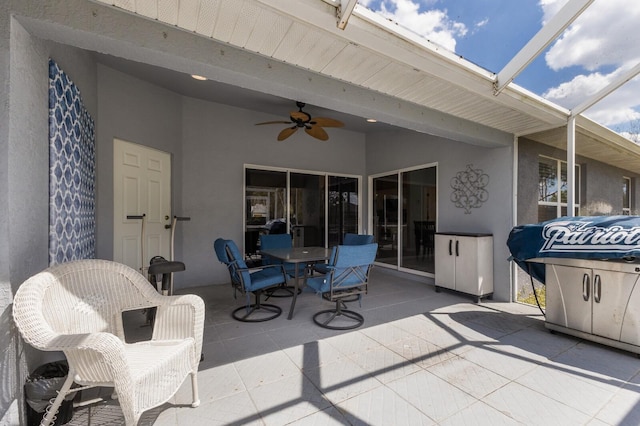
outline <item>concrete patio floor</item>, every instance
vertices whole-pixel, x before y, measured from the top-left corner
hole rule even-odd
[[[272,298],[268,301],[283,307],[283,315],[272,321],[250,324],[233,320],[229,313],[245,299],[234,300],[231,286],[211,286],[189,290],[202,296],[207,306],[202,364],[198,375],[201,406],[190,408],[190,386],[188,380],[171,402],[144,414],[139,425],[171,426],[218,425],[610,425],[640,425],[640,360],[635,355],[548,331],[538,308],[512,303],[484,302],[476,305],[470,298],[448,292],[435,293],[433,285],[377,267],[373,270],[368,295],[364,296],[361,309],[356,301],[349,306],[365,315],[365,325],[353,331],[339,332],[322,329],[312,322],[312,313],[332,306],[314,294],[303,292],[299,297],[292,321],[286,319],[291,298]],[[70,425],[104,425],[123,424],[123,418],[116,402],[109,402],[86,408],[78,408]]]

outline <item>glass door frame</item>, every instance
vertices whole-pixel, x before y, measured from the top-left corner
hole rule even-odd
[[[392,175],[397,175],[398,181],[397,185],[398,201],[398,207],[397,216],[399,221],[398,226],[401,226],[402,214],[403,187],[402,174],[408,172],[435,167],[436,173],[436,197],[439,191],[439,185],[438,162],[433,162],[420,165],[373,174],[368,176],[368,215],[367,226],[373,233],[374,225],[374,218],[375,206],[372,204],[375,202],[374,185],[374,179]],[[398,239],[397,243],[398,247],[396,265],[380,262],[374,262],[375,265],[389,269],[431,278],[435,278],[435,274],[400,266],[401,262],[402,250],[400,250],[404,243],[403,239],[402,232],[398,232]],[[436,206],[436,233],[439,225],[439,202]]]
[[[292,173],[313,175],[324,177],[324,190],[325,194],[324,213],[324,234],[323,238],[325,247],[328,247],[329,219],[329,177],[343,177],[356,179],[358,183],[358,205],[359,209],[358,214],[358,233],[363,233],[363,207],[362,203],[363,195],[363,176],[361,175],[308,170],[250,164],[244,164],[243,169],[242,211],[243,222],[242,220],[243,233],[246,231],[246,194],[247,190],[246,175],[248,169],[279,172],[286,173],[286,213],[287,223],[291,223],[291,186],[290,177]],[[243,243],[243,254],[246,249]],[[290,229],[287,229],[287,233],[290,233]]]

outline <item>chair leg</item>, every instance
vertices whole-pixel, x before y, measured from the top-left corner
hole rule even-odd
[[[258,290],[255,294],[256,303],[246,306],[239,307],[232,312],[232,317],[238,321],[247,322],[262,322],[277,318],[282,313],[282,309],[275,305],[260,303],[260,293]],[[271,314],[265,317],[255,318],[250,318],[251,315],[261,311],[265,311],[271,313]],[[245,311],[244,315],[239,314],[243,311]]]
[[[283,284],[279,286],[269,289],[265,291],[265,296],[266,294],[265,300],[267,300],[271,297],[279,298],[292,297],[294,292],[295,287],[293,286]],[[302,290],[298,288],[298,296]]]
[[[193,371],[192,373],[191,371],[192,391],[193,401],[191,405],[194,408],[199,406],[200,404],[197,379],[197,371]]]
[[[46,413],[40,424],[42,426],[47,426],[51,425],[55,421],[56,415],[64,399],[67,395],[73,383],[73,379],[74,373],[71,371],[69,371],[66,379],[63,385],[53,403],[46,408],[45,413]]]
[[[313,317],[314,322],[321,327],[336,330],[346,330],[358,328],[364,323],[364,317],[357,312],[346,309],[346,306],[342,300],[337,300],[335,309],[325,310],[317,312]],[[336,319],[340,319],[340,317],[348,318],[351,322],[351,324],[338,326],[329,324]],[[328,318],[324,320],[321,320],[320,316],[327,316],[325,315],[330,314]]]

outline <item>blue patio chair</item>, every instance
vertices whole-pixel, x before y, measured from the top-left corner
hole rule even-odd
[[[232,285],[234,289],[234,298],[239,290],[246,298],[246,305],[233,310],[232,315],[235,320],[246,322],[259,322],[271,320],[279,316],[282,312],[281,308],[275,305],[265,304],[260,301],[261,293],[265,290],[286,283],[287,278],[283,265],[261,266],[257,268],[248,268],[236,244],[231,240],[219,238],[214,241],[214,247],[218,260],[226,265],[229,271]],[[251,292],[255,298],[255,303],[251,304]],[[266,311],[266,316],[261,314]]]
[[[343,245],[361,245],[370,244],[374,242],[374,236],[369,234],[363,234],[345,233],[343,240]],[[331,258],[327,264],[321,263],[314,265],[313,270],[320,273],[324,274],[328,273],[327,265],[331,264],[332,260]]]
[[[374,236],[369,234],[362,234],[346,233],[343,240],[343,245],[361,245],[370,244],[374,242]]]
[[[316,313],[313,317],[313,321],[318,325],[324,328],[339,330],[345,330],[360,327],[364,322],[364,316],[354,311],[346,309],[345,300],[354,296],[361,300],[362,294],[367,294],[368,288],[369,274],[376,255],[378,246],[375,242],[370,244],[349,246],[343,245],[333,247],[332,259],[327,265],[328,273],[322,276],[307,278],[307,285],[328,300],[336,303],[335,309],[323,310]],[[335,320],[335,324],[329,324]]]
[[[286,249],[292,247],[292,239],[290,234],[270,234],[266,235],[260,235],[260,250],[279,249]],[[295,277],[295,272],[296,264],[284,262],[278,259],[274,259],[268,256],[262,255],[263,265],[283,265],[288,276]],[[282,286],[268,290],[268,297],[293,297],[294,286],[280,285]],[[305,265],[301,264],[298,264],[298,277],[303,277],[305,272]]]

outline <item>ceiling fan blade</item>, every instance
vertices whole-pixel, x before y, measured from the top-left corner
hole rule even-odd
[[[305,129],[306,133],[315,138],[321,140],[326,141],[329,137],[326,131],[321,127],[316,125],[317,126],[305,127]]]
[[[283,141],[294,133],[295,133],[298,127],[294,126],[295,127],[289,127],[282,130],[279,134],[277,138],[278,141]]]
[[[311,125],[312,124],[324,127],[343,127],[344,123],[338,120],[330,118],[320,117],[316,117],[311,121]]]
[[[255,125],[273,124],[289,124],[292,122],[288,121],[268,121],[270,122],[266,122],[256,123]]]

